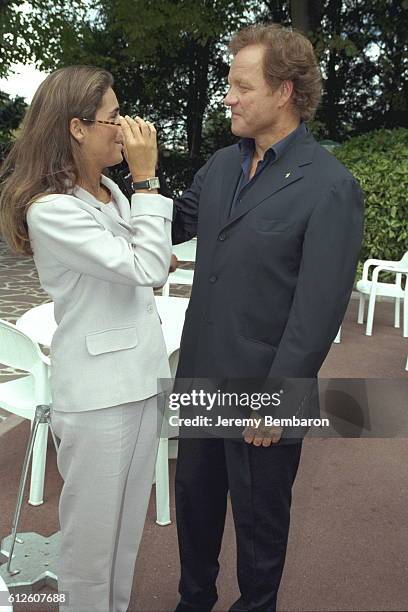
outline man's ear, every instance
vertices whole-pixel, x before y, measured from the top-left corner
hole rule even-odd
[[[70,132],[72,137],[79,143],[83,141],[85,136],[85,132],[83,124],[78,118],[73,118],[70,122]]]
[[[285,106],[289,100],[293,92],[293,82],[289,80],[285,80],[281,83],[280,88],[280,100],[278,106],[281,107]]]

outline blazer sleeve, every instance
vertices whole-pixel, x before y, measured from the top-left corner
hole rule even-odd
[[[28,210],[27,219],[31,244],[35,256],[36,248],[43,246],[61,263],[69,269],[81,274],[86,274],[104,281],[128,285],[154,286],[162,286],[167,279],[171,253],[171,235],[172,201],[159,195],[151,194],[134,194],[131,203],[131,240],[113,234],[102,226],[93,215],[73,196],[60,195],[48,196],[33,203]]]
[[[316,376],[328,352],[342,322],[353,287],[356,269],[363,236],[363,202],[362,193],[357,182],[352,178],[347,177],[332,186],[326,198],[317,204],[309,220],[305,234],[297,284],[292,305],[284,332],[279,343],[276,355],[269,373],[269,378],[311,378]]]
[[[182,195],[174,199],[173,221],[172,230],[172,236],[173,244],[177,244],[188,241],[197,235],[197,231],[200,197],[204,182],[209,169],[214,161],[217,154],[216,152],[195,175],[193,182],[189,188],[182,193]]]

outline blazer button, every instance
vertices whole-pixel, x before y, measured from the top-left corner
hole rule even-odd
[[[152,313],[154,310],[152,303],[151,305],[150,303],[147,307],[147,311],[150,313]]]
[[[209,279],[209,280],[211,283],[215,283],[217,281],[217,277],[216,275],[212,275]]]
[[[226,237],[227,237],[225,233],[223,232],[219,235],[218,240],[221,241],[225,241]]]

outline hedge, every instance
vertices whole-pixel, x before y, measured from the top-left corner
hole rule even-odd
[[[365,229],[364,242],[360,257],[359,272],[364,261],[370,257],[382,259],[399,260],[408,249],[408,129],[400,128],[392,130],[382,129],[352,138],[333,151],[336,156],[351,172],[358,180],[365,194]]]

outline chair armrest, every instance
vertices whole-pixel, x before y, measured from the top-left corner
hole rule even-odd
[[[381,260],[372,258],[367,260],[366,260],[363,266],[363,273],[362,280],[368,280],[369,269],[371,266],[386,265],[391,266],[394,264],[396,265],[400,262],[395,262],[391,260]]]
[[[374,269],[372,277],[372,282],[375,283],[378,281],[378,276],[380,272],[385,271],[397,274],[406,274],[408,279],[408,270],[404,268],[400,268],[391,266],[383,265],[379,265]]]

